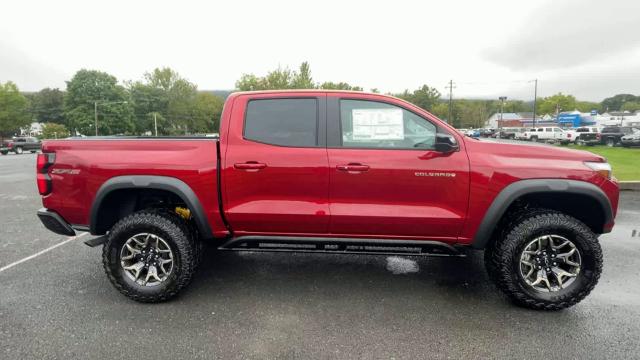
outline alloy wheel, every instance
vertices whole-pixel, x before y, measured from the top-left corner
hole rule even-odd
[[[173,270],[174,256],[170,247],[166,241],[157,235],[149,233],[140,233],[129,238],[121,248],[121,266],[128,278],[140,285],[149,287],[158,285],[167,279]]]
[[[564,237],[557,235],[545,235],[536,238],[527,244],[522,253],[520,259],[520,273],[526,284],[536,291],[545,292],[556,292],[566,288],[574,282],[580,272],[582,263],[580,253],[573,242]]]

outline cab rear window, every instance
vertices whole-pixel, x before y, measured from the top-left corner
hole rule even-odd
[[[247,106],[244,128],[244,139],[275,145],[297,147],[317,147],[318,119],[318,103],[316,98],[301,98],[299,99],[270,99],[250,100]]]

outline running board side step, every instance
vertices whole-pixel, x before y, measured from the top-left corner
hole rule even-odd
[[[411,240],[392,240],[348,238],[301,237],[243,236],[236,238],[232,238],[217,248],[218,250],[227,251],[246,251],[279,252],[325,253],[342,254],[373,254],[416,256],[454,256],[463,257],[467,255],[459,249],[447,243],[435,241]]]

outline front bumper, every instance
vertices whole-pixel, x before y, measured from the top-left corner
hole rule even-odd
[[[45,208],[41,208],[37,213],[38,217],[46,228],[51,231],[60,235],[73,236],[75,235],[75,232],[69,224],[58,214],[53,211],[49,210]]]

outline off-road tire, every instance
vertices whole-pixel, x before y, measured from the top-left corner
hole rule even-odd
[[[19,155],[23,153],[23,148],[18,146],[19,147],[15,147],[15,153]]]
[[[174,297],[185,287],[189,284],[195,271],[199,254],[193,233],[186,222],[176,214],[167,210],[144,210],[132,214],[118,221],[109,232],[108,239],[103,248],[103,266],[109,279],[116,289],[126,296],[136,301],[149,303],[166,301]],[[120,263],[121,248],[130,237],[142,232],[152,233],[159,236],[167,242],[174,255],[174,265],[168,279],[159,285],[152,287],[148,287],[138,284],[127,277]]]
[[[485,250],[485,263],[490,277],[501,291],[505,293],[515,304],[537,310],[559,310],[575,305],[586,297],[592,290],[598,282],[602,269],[602,251],[596,235],[582,222],[572,217],[562,213],[550,210],[537,209],[528,214],[524,214],[508,224],[492,245]],[[519,270],[521,254],[527,243],[539,236],[551,233],[561,235],[572,241],[580,253],[582,261],[581,270],[574,282],[565,288],[554,292],[540,292],[526,284]]]
[[[8,153],[8,151],[0,151],[0,154],[3,155],[7,155]]]
[[[530,141],[533,142],[538,142],[538,137],[536,136],[534,136],[530,138]]]
[[[616,140],[614,138],[610,137],[608,138],[607,138],[605,142],[606,146],[610,147],[614,147],[616,144]]]

